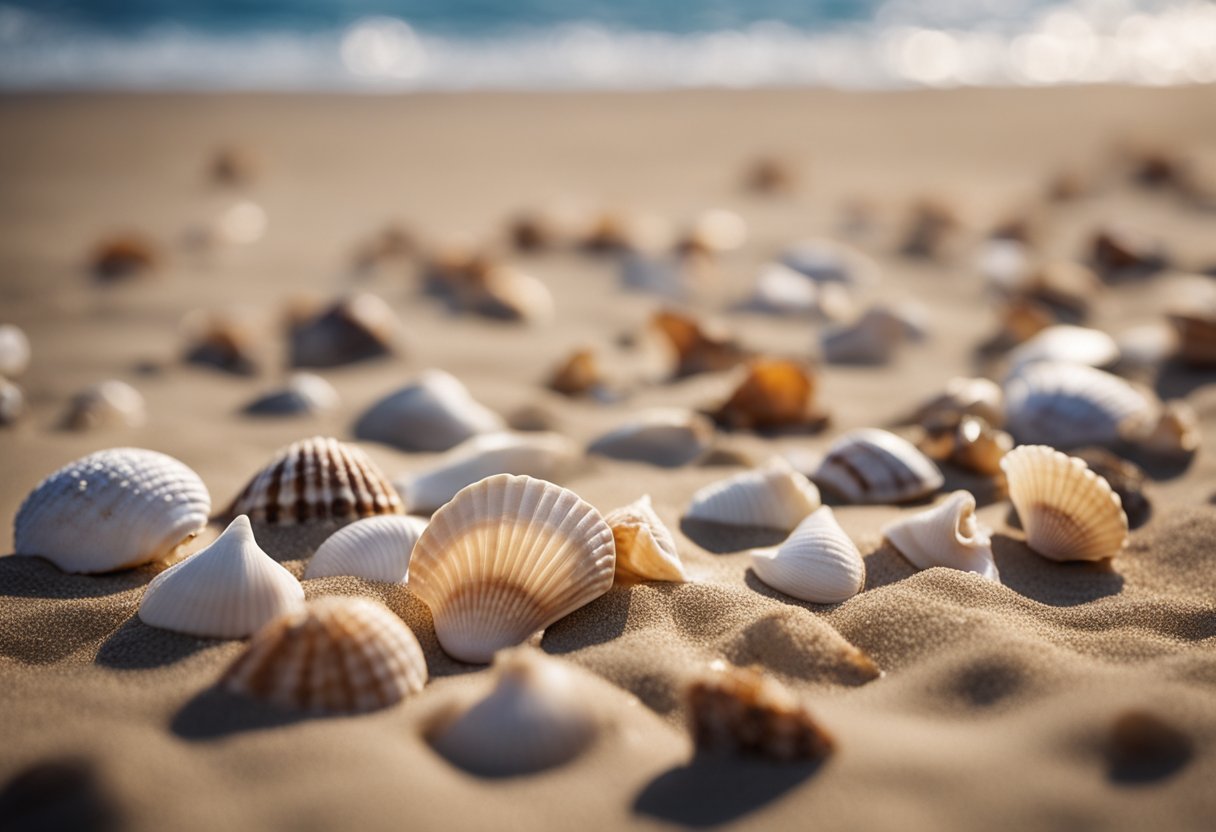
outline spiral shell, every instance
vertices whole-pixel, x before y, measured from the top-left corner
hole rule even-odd
[[[1119,377],[1091,367],[1064,362],[1041,362],[1022,367],[1005,383],[1007,429],[1021,444],[1045,444],[1064,449],[1091,444],[1108,444],[1138,436],[1152,428],[1157,405],[1150,397]]]
[[[686,514],[687,518],[730,525],[746,526],[787,530],[794,528],[801,520],[820,506],[820,495],[817,487],[782,458],[776,457],[761,469],[744,472],[706,486],[696,492]]]
[[[362,519],[341,528],[319,546],[309,562],[305,574],[306,579],[343,575],[347,575],[369,580],[400,584],[406,582],[412,549],[428,523],[423,519],[409,516],[384,515]]]
[[[972,572],[999,582],[999,577],[991,547],[990,530],[980,525],[975,514],[976,500],[968,491],[954,491],[944,502],[932,508],[892,522],[883,527],[883,534],[903,556],[919,569],[941,566]]]
[[[440,370],[427,370],[412,383],[380,400],[361,416],[355,427],[355,435],[362,439],[383,442],[408,451],[445,451],[477,434],[501,431],[506,427],[502,418],[476,401],[465,387],[455,376]]]
[[[840,526],[830,508],[823,505],[805,518],[780,546],[751,550],[752,568],[761,580],[773,588],[799,599],[815,603],[840,603],[862,591],[865,581],[865,568],[860,551]]]
[[[814,481],[829,488],[852,503],[898,503],[916,499],[935,492],[943,483],[943,477],[937,466],[908,441],[885,430],[866,428],[846,433],[834,442],[812,475]]]
[[[604,518],[613,532],[617,559],[616,564],[617,571],[631,574],[646,580],[684,582],[688,579],[671,532],[654,511],[649,495],[644,495],[636,501],[607,513]]]

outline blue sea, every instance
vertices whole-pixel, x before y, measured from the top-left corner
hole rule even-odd
[[[87,0],[0,0],[0,89],[276,90],[377,92],[498,89],[651,89],[704,87],[814,86],[864,88],[1036,85],[1121,82],[1166,85],[1216,82],[1216,2],[1201,0],[719,0],[698,3],[669,0],[281,0],[257,3],[246,0]]]

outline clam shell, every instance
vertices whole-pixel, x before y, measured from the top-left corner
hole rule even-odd
[[[920,405],[911,420],[922,425],[947,419],[957,419],[967,415],[979,416],[994,427],[1002,427],[1004,420],[1004,392],[996,382],[986,378],[955,377],[948,381],[944,392]]]
[[[860,551],[837,522],[830,507],[821,506],[805,518],[780,546],[751,550],[752,568],[760,579],[771,587],[796,598],[814,603],[840,603],[856,595],[863,589],[865,581],[865,567]]]
[[[377,467],[362,449],[335,439],[318,436],[296,442],[278,451],[270,463],[255,475],[225,513],[229,516],[246,514],[255,522],[283,525],[291,525],[318,522],[344,522],[375,515],[403,513],[402,504],[396,492]]]
[[[340,402],[339,395],[332,385],[322,377],[313,373],[299,372],[292,374],[283,388],[260,397],[245,407],[244,412],[251,415],[314,415],[335,410]]]
[[[976,573],[986,578],[999,582],[999,575],[994,561],[991,547],[990,530],[980,525],[975,513],[976,501],[973,495],[963,489],[954,492],[938,505],[887,524],[882,530],[884,536],[908,560],[920,570],[940,566]]]
[[[733,429],[748,430],[802,426],[822,422],[824,417],[814,411],[816,379],[807,366],[795,361],[776,359],[765,359],[752,362],[740,384],[731,395],[713,414],[715,421]]]
[[[355,433],[359,438],[383,442],[408,451],[444,451],[477,434],[501,431],[506,425],[499,416],[473,399],[466,387],[455,376],[440,370],[428,370],[420,375],[414,382],[380,400],[364,413],[355,426]]]
[[[645,462],[664,467],[677,467],[691,462],[709,449],[713,439],[713,426],[709,419],[691,411],[679,409],[654,409],[641,412],[634,421],[614,429],[593,440],[587,448],[588,453],[625,460]]]
[[[627,573],[646,580],[681,582],[687,581],[688,577],[680,558],[673,535],[653,509],[649,495],[644,495],[635,502],[607,513],[604,517],[612,531],[615,544],[617,571]]]
[[[25,409],[25,396],[20,387],[6,379],[0,377],[0,426],[13,424],[20,418]]]
[[[881,429],[867,428],[847,432],[833,443],[811,477],[818,484],[829,488],[851,503],[898,503],[920,498],[936,491],[943,484],[943,476],[935,464],[907,440]]]
[[[1123,549],[1128,540],[1128,521],[1118,496],[1106,481],[1088,468],[1084,461],[1042,445],[1025,445],[1012,450],[1002,461],[1010,497],[1026,534],[1027,543],[1036,553],[1053,560],[1100,560],[1113,557]]]
[[[30,345],[27,337],[23,331],[15,325],[3,323],[0,327],[0,377],[15,378],[21,375],[27,369],[30,359]]]
[[[874,308],[866,312],[857,322],[830,330],[821,337],[820,345],[824,359],[831,363],[856,364],[883,364],[891,360],[898,345],[904,341],[906,332],[905,324],[889,311],[881,308]]]
[[[14,547],[17,555],[36,555],[48,559],[65,572],[80,573],[107,572],[167,558],[180,544],[193,537],[205,526],[211,505],[208,491],[197,474],[177,459],[153,451],[118,447],[93,453],[66,465],[43,480],[25,499],[14,520]]]
[[[1089,444],[1108,444],[1140,435],[1152,427],[1156,412],[1155,402],[1121,378],[1097,369],[1077,364],[1054,362],[1042,362],[1025,366],[1005,382],[1007,429],[1020,444],[1045,444],[1064,449]]]
[[[787,530],[792,529],[821,504],[818,488],[782,458],[776,457],[761,469],[743,472],[701,488],[694,494],[686,516],[693,519],[725,524]]]
[[[368,580],[400,584],[406,582],[412,550],[427,523],[423,518],[394,515],[383,515],[359,520],[340,529],[328,538],[319,546],[309,562],[305,574],[306,579],[347,575]]]
[[[254,635],[245,649],[228,668],[219,684],[227,691],[298,711],[325,714],[363,713],[386,707],[422,690],[428,679],[426,662],[416,637],[406,624],[381,603],[362,597],[323,597],[266,625]]]
[[[878,279],[878,268],[872,259],[854,248],[831,240],[821,239],[811,239],[789,246],[781,253],[780,260],[782,264],[818,283],[836,282],[852,285],[866,285],[876,283]]]
[[[66,427],[77,430],[142,427],[147,419],[144,397],[134,387],[120,380],[106,380],[85,389],[73,397],[63,421]]]
[[[311,317],[295,322],[291,327],[289,340],[290,362],[293,367],[332,367],[387,356],[395,352],[401,336],[401,325],[395,314],[385,301],[369,293],[360,293],[340,300]]]
[[[251,635],[274,618],[300,608],[304,601],[304,593],[298,579],[257,546],[248,517],[241,515],[210,545],[157,575],[146,587],[138,612],[140,620],[151,626],[202,637],[241,638]]]
[[[608,591],[613,581],[615,560],[612,531],[597,511],[573,492],[548,482],[527,476],[495,475],[465,488],[437,512],[415,546],[410,569],[410,587],[431,608],[440,645],[452,658],[473,663],[487,663],[498,649],[523,642],[533,634]]]
[[[1069,325],[1056,325],[1045,328],[1017,347],[1009,355],[1010,368],[1014,371],[1026,365],[1038,362],[1066,362],[1098,367],[1105,367],[1115,364],[1119,359],[1119,347],[1113,338],[1101,330]]]

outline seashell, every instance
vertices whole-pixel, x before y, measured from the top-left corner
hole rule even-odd
[[[932,508],[886,524],[882,530],[883,535],[903,556],[920,570],[941,566],[975,573],[994,581],[1000,580],[993,556],[989,529],[980,525],[975,512],[976,501],[973,495],[963,489],[949,495],[946,500]]]
[[[452,713],[443,714],[429,732],[428,740],[439,753],[456,766],[482,776],[511,776],[531,773],[561,765],[575,758],[595,740],[602,726],[576,676],[563,662],[531,649],[519,648],[499,653],[493,664],[494,686],[484,697]]]
[[[1050,309],[1038,302],[1021,296],[1016,296],[1001,307],[998,313],[999,317],[997,331],[979,346],[980,353],[1000,353],[1027,340],[1056,322],[1056,318]]]
[[[786,540],[777,546],[750,550],[752,567],[758,577],[770,587],[804,601],[826,604],[842,602],[860,593],[865,583],[865,566],[860,551],[840,526],[830,507],[820,506],[801,521]]]
[[[948,381],[944,392],[922,404],[914,413],[911,420],[922,425],[940,422],[956,422],[966,415],[978,416],[994,427],[1000,427],[1004,421],[1004,394],[1002,388],[994,381],[984,378],[955,377]]]
[[[689,463],[706,452],[712,443],[714,431],[710,419],[691,411],[672,408],[644,410],[631,422],[607,432],[591,442],[587,449],[588,453],[625,460],[645,462],[663,467],[676,467]]]
[[[690,729],[698,756],[754,756],[782,762],[822,760],[834,751],[836,742],[789,690],[774,679],[750,670],[729,666],[719,660],[711,664],[711,674],[690,684],[685,694]]]
[[[984,419],[976,416],[963,416],[956,420],[947,417],[925,423],[925,436],[917,443],[919,449],[931,459],[940,462],[948,461],[964,469],[987,476],[995,476],[1000,473],[1000,460],[1013,446],[1013,439],[1008,433],[991,427]]]
[[[258,163],[256,156],[246,149],[236,146],[227,146],[217,149],[209,161],[207,175],[213,184],[229,186],[245,186],[257,179]]]
[[[685,582],[688,578],[680,558],[673,535],[653,509],[649,495],[644,495],[635,502],[607,513],[604,518],[614,535],[617,571],[634,575],[645,580]]]
[[[731,368],[746,358],[746,353],[735,340],[719,327],[705,324],[692,317],[665,309],[656,314],[651,321],[651,326],[661,334],[673,350],[675,358],[674,376],[681,377],[703,372],[714,372]]]
[[[594,351],[590,349],[577,349],[555,369],[546,386],[550,389],[563,395],[574,397],[588,394],[603,386],[604,380],[598,365]]]
[[[1036,362],[1055,362],[1081,364],[1098,368],[1111,366],[1119,360],[1119,348],[1114,339],[1106,333],[1099,330],[1069,325],[1053,325],[1043,329],[1014,349],[1009,356],[1011,371],[1015,372],[1020,368]]]
[[[604,211],[594,219],[580,236],[580,246],[587,252],[599,254],[658,250],[665,247],[670,238],[670,230],[666,221],[661,217],[653,214]]]
[[[712,255],[737,250],[746,242],[748,231],[746,221],[735,212],[723,209],[713,209],[701,213],[694,221],[685,235],[676,245],[677,250],[683,252],[697,252]]]
[[[715,268],[710,255],[699,250],[687,250],[660,256],[635,252],[626,253],[619,261],[619,283],[626,290],[641,292],[677,301],[686,298],[715,274]]]
[[[13,425],[25,411],[25,396],[20,387],[4,378],[0,378],[0,426]]]
[[[497,432],[505,429],[505,423],[499,416],[473,399],[466,387],[454,376],[444,371],[432,369],[424,372],[413,382],[377,402],[360,417],[355,427],[356,437],[383,442],[408,451],[445,451],[477,434]]]
[[[393,515],[381,515],[360,520],[345,526],[326,539],[317,549],[308,564],[305,574],[306,579],[347,575],[373,581],[401,584],[407,581],[409,563],[413,547],[427,524],[426,520],[416,517]]]
[[[1022,444],[1045,444],[1064,449],[1089,444],[1106,444],[1138,436],[1151,428],[1156,410],[1155,402],[1121,378],[1089,366],[1057,362],[1039,362],[1021,368],[1005,382],[1007,430]]]
[[[826,486],[851,503],[900,503],[926,496],[940,488],[944,480],[936,465],[907,440],[881,429],[867,428],[850,431],[838,438],[830,447],[810,478],[821,486]]]
[[[1167,323],[1159,322],[1135,326],[1122,331],[1115,339],[1120,353],[1119,369],[1129,371],[1147,371],[1154,370],[1169,360],[1178,351],[1179,341],[1176,331]]]
[[[358,293],[337,301],[317,313],[293,321],[290,326],[289,339],[290,365],[294,367],[331,367],[389,356],[397,351],[401,335],[401,325],[392,309],[380,298],[369,293]]]
[[[523,252],[531,252],[542,251],[558,247],[567,239],[567,231],[560,219],[551,212],[542,210],[527,210],[515,214],[506,222],[506,236],[516,250]]]
[[[579,448],[574,442],[559,434],[537,432],[517,434],[503,432],[472,437],[445,454],[434,467],[422,473],[398,478],[394,484],[408,511],[418,513],[433,511],[448,502],[463,488],[492,475],[505,473],[530,476],[547,480],[557,480],[568,474],[580,456]]]
[[[1092,301],[1102,287],[1102,283],[1092,269],[1070,260],[1058,260],[1048,262],[1029,274],[1011,289],[1015,295],[1045,306],[1057,314],[1079,320],[1087,315]]]
[[[608,591],[612,584],[615,567],[613,533],[596,510],[571,491],[537,478],[500,474],[466,487],[436,513],[414,548],[410,570],[410,588],[430,607],[441,647],[455,659],[472,663],[487,663],[498,649],[516,644]]]
[[[306,372],[298,372],[292,374],[283,388],[260,397],[245,407],[244,412],[251,415],[271,415],[278,416],[301,415],[315,415],[335,410],[340,403],[339,395],[332,385],[321,376]]]
[[[1147,451],[1169,457],[1189,456],[1198,450],[1202,434],[1197,413],[1188,403],[1182,400],[1175,400],[1164,403],[1156,423],[1139,441],[1139,446]]]
[[[1022,445],[1006,455],[1000,464],[1007,477],[1009,495],[1024,529],[1029,547],[1037,553],[1052,560],[1101,560],[1116,556],[1127,543],[1128,521],[1118,496],[1107,482],[1088,468],[1084,461],[1043,445]]]
[[[189,340],[184,356],[184,362],[208,366],[239,375],[254,375],[259,372],[261,363],[258,353],[254,328],[232,317],[220,315],[211,315],[197,310],[186,317],[182,327],[189,332]]]
[[[63,426],[75,430],[81,430],[142,427],[146,422],[146,408],[144,398],[134,387],[120,380],[105,380],[89,387],[74,396],[63,419]]]
[[[369,516],[404,513],[397,493],[362,449],[335,439],[318,436],[296,442],[277,451],[272,461],[254,476],[227,510],[227,516],[248,515],[252,521],[276,525],[290,525],[320,522],[347,522]]]
[[[507,421],[510,428],[517,431],[534,432],[554,431],[560,426],[560,420],[551,410],[541,404],[523,404],[508,414]]]
[[[386,708],[423,689],[428,679],[427,665],[418,640],[406,624],[385,606],[368,598],[326,596],[275,620],[257,632],[220,679],[219,686],[227,691],[296,711],[324,714],[354,714]]]
[[[29,364],[31,351],[29,341],[23,330],[13,324],[1,324],[0,329],[0,377],[15,379],[25,372]]]
[[[496,265],[487,269],[478,280],[463,287],[457,303],[464,309],[489,318],[530,323],[546,323],[555,317],[555,302],[547,286],[540,280],[518,269],[508,266]]]
[[[819,285],[799,272],[780,263],[768,263],[763,265],[754,285],[750,305],[759,310],[773,314],[792,315],[811,315],[819,310]]]
[[[906,325],[886,308],[876,307],[866,312],[860,319],[851,324],[833,328],[822,335],[820,345],[824,359],[830,363],[847,364],[881,364],[889,362],[893,358],[896,347],[904,341],[906,336]]]
[[[721,524],[790,530],[822,504],[817,487],[781,457],[775,457],[761,469],[743,472],[705,486],[694,493],[686,517]]]
[[[798,178],[795,168],[789,161],[773,156],[763,156],[756,159],[747,167],[743,180],[745,189],[768,195],[790,193],[796,190]]]
[[[240,515],[234,519],[221,535],[208,546],[165,570],[148,584],[138,610],[140,620],[151,626],[196,636],[218,638],[241,638],[251,635],[273,619],[303,607],[304,590],[294,575],[263,551],[256,542],[248,516]]]
[[[195,472],[174,458],[153,451],[129,448],[115,448],[90,454],[72,462],[48,476],[25,498],[14,520],[14,553],[44,557],[67,573],[101,573],[168,558],[179,545],[195,536],[206,524],[211,505],[207,488]]]
[[[90,257],[89,268],[95,278],[103,282],[111,282],[136,277],[147,276],[160,267],[162,260],[161,254],[156,246],[144,237],[136,234],[123,234],[103,239],[95,247]]]
[[[782,264],[818,283],[840,283],[852,286],[858,286],[876,283],[878,279],[878,270],[876,264],[869,257],[850,246],[829,239],[811,239],[787,247],[781,254],[779,259]]]
[[[940,258],[948,254],[962,229],[963,224],[955,208],[943,200],[932,198],[922,198],[912,205],[900,250],[905,256],[924,258]]]
[[[1132,276],[1151,274],[1165,267],[1169,259],[1159,241],[1125,227],[1109,226],[1095,230],[1090,242],[1090,261],[1096,272],[1105,280],[1110,281]]]
[[[1093,447],[1076,451],[1072,455],[1085,462],[1089,469],[1107,482],[1120,500],[1123,509],[1128,518],[1129,528],[1136,528],[1146,523],[1153,510],[1145,487],[1148,479],[1144,471],[1134,464],[1102,448]]]
[[[825,417],[814,410],[815,379],[806,366],[796,361],[776,359],[764,359],[751,362],[743,380],[731,395],[712,415],[717,423],[731,429],[750,430],[824,424]]]
[[[418,246],[414,235],[408,227],[399,222],[390,222],[384,226],[371,237],[356,248],[352,258],[354,271],[367,274],[383,264],[395,261],[406,261],[417,252]]]
[[[1192,299],[1187,308],[1176,308],[1169,316],[1169,321],[1177,334],[1177,358],[1184,364],[1192,368],[1207,369],[1216,367],[1216,300],[1214,291],[1207,297],[1199,296]]]
[[[1003,292],[1013,292],[1024,282],[1031,271],[1032,256],[1031,247],[1021,240],[998,237],[986,239],[981,245],[976,260],[977,271],[986,284]]]

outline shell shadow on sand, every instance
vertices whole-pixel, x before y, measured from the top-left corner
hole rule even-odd
[[[196,637],[149,626],[139,619],[138,615],[132,615],[101,645],[95,658],[95,664],[117,669],[148,669],[173,664],[202,651],[224,645],[224,640]]]
[[[691,541],[712,554],[729,554],[753,548],[777,545],[788,537],[788,533],[780,530],[755,527],[734,526],[686,517],[680,520],[680,530]]]
[[[546,652],[559,655],[580,650],[592,645],[614,640],[624,632],[629,617],[632,595],[628,587],[615,586],[605,594],[565,616],[546,628],[541,645]]]
[[[171,720],[170,729],[179,738],[194,741],[209,741],[244,732],[273,729],[290,725],[309,719],[326,718],[273,706],[228,693],[216,687],[209,687],[196,695],[178,710]]]
[[[49,561],[39,557],[8,555],[0,558],[0,596],[57,599],[74,599],[93,598],[114,595],[144,586],[163,568],[161,564],[97,575],[73,574],[63,572]]]
[[[0,789],[0,828],[10,831],[70,829],[80,832],[108,832],[126,827],[122,813],[116,802],[106,791],[97,774],[95,766],[85,759],[71,757],[39,761],[21,770]]]
[[[775,764],[758,761],[709,758],[698,756],[689,763],[672,768],[652,780],[636,797],[633,808],[636,813],[672,823],[701,828],[706,828],[732,822],[774,801],[814,776],[821,766],[821,762]]]
[[[1004,586],[1026,597],[1047,605],[1063,607],[1079,605],[1121,593],[1125,582],[1123,576],[1116,572],[1110,561],[1058,563],[1037,555],[1023,542],[997,532],[992,537],[992,550]]]

